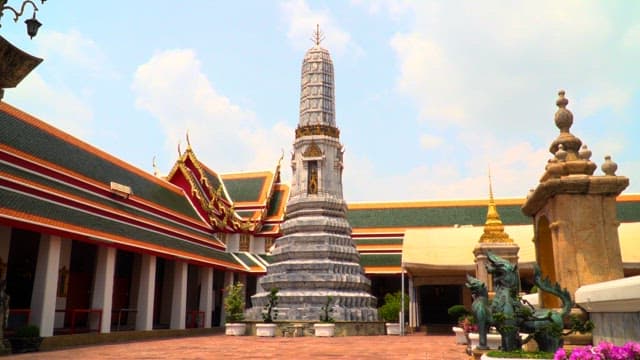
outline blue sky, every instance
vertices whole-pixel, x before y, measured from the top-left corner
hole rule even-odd
[[[590,147],[598,167],[609,153],[618,164],[618,175],[629,176],[631,184],[625,193],[640,193],[640,69],[640,2],[580,1],[367,1],[363,0],[341,1],[69,1],[53,0],[39,6],[38,19],[44,24],[36,38],[29,40],[21,20],[16,25],[5,12],[0,33],[12,43],[46,60],[15,89],[7,89],[4,100],[150,173],[154,156],[161,171],[168,172],[177,157],[178,142],[185,148],[185,135],[188,129],[192,146],[201,160],[220,173],[274,169],[282,150],[285,155],[285,180],[291,175],[288,162],[297,123],[301,62],[317,23],[325,34],[323,46],[331,52],[336,74],[336,119],[345,148],[344,194],[348,201],[433,200],[487,197],[487,169],[490,164],[496,197],[524,197],[538,182],[550,153],[547,148],[559,133],[553,122],[557,91],[565,88],[575,120],[571,131]]]

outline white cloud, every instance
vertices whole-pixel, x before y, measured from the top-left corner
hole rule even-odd
[[[264,128],[254,113],[235,104],[228,98],[218,93],[201,69],[200,63],[194,51],[189,49],[174,49],[155,54],[148,62],[139,66],[134,75],[132,86],[137,107],[151,113],[160,123],[167,135],[166,149],[170,154],[175,154],[176,145],[183,140],[187,130],[193,148],[199,158],[210,167],[219,172],[248,171],[267,169],[273,170],[281,154],[282,145],[290,143],[293,131],[281,122],[277,123],[271,128]],[[174,155],[168,158],[176,159]]]
[[[347,53],[351,54],[357,57],[363,54],[363,49],[353,41],[350,34],[341,28],[334,20],[329,10],[312,10],[309,5],[305,0],[289,0],[281,3],[280,6],[282,14],[288,26],[287,36],[297,50],[303,51],[308,49],[313,45],[311,38],[318,24],[322,33],[324,34],[323,47],[330,49],[333,54],[340,55]]]
[[[15,89],[6,89],[4,100],[16,106],[21,108],[52,125],[61,129],[79,138],[86,139],[92,135],[93,117],[93,111],[89,104],[64,85],[59,84],[53,85],[46,82],[36,70],[28,75]]]
[[[413,2],[411,31],[396,33],[389,43],[397,55],[399,70],[397,84],[399,91],[413,99],[418,106],[423,120],[439,126],[464,126],[466,131],[519,132],[535,132],[540,136],[540,127],[530,125],[550,121],[557,89],[565,88],[573,106],[587,106],[589,115],[601,109],[626,107],[637,86],[636,81],[628,74],[632,69],[631,62],[624,60],[629,51],[621,43],[614,19],[606,14],[601,3],[573,1],[536,1],[507,4],[501,1],[425,2]],[[635,38],[636,31],[632,29],[627,32],[627,39]]]
[[[105,78],[116,78],[119,76],[109,63],[108,58],[98,45],[90,38],[76,30],[71,30],[67,33],[50,30],[43,33],[34,39],[39,49],[38,53],[49,61],[63,61],[65,64],[74,66],[77,71],[87,72],[90,76]]]
[[[545,148],[536,149],[529,142],[520,142],[506,146],[501,142],[494,139],[483,139],[476,152],[463,149],[471,156],[462,164],[458,164],[445,157],[438,158],[395,175],[379,174],[371,160],[366,157],[347,153],[345,155],[344,190],[347,201],[383,201],[453,199],[477,199],[488,198],[488,169],[490,165],[493,182],[495,197],[525,197],[529,189],[535,187],[543,174],[546,161],[551,156]],[[466,142],[462,138],[461,143]]]
[[[443,144],[444,140],[443,138],[439,137],[429,134],[424,134],[420,136],[420,145],[425,149],[431,149],[436,148]]]

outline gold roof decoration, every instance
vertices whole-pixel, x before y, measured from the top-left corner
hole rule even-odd
[[[302,155],[305,157],[322,157],[323,155],[322,151],[318,145],[314,142],[312,141],[310,145],[306,148]]]
[[[493,194],[491,174],[489,169],[489,201],[486,220],[483,233],[480,238],[480,243],[513,243],[513,241],[504,230],[504,226],[502,222],[496,206]]]

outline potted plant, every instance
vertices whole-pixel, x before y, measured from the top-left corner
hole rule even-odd
[[[230,284],[225,290],[226,296],[224,300],[225,320],[225,335],[240,336],[245,335],[246,329],[246,324],[240,321],[244,320],[245,298],[243,283],[238,282],[234,284]]]
[[[13,353],[19,353],[34,352],[38,351],[43,339],[40,335],[40,330],[38,326],[34,325],[28,325],[17,329],[13,337],[10,337],[9,339]]]
[[[273,323],[277,318],[278,314],[278,310],[275,308],[278,304],[278,296],[277,294],[279,290],[276,288],[272,288],[267,296],[267,303],[264,307],[262,315],[264,323],[256,324],[256,335],[262,337],[274,337],[277,325]]]
[[[320,323],[314,324],[314,330],[315,336],[320,337],[333,337],[335,333],[335,320],[331,316],[334,310],[332,306],[333,299],[332,296],[328,296],[325,304],[321,308],[320,319]]]
[[[452,329],[456,337],[456,344],[467,344],[467,336],[464,330],[464,319],[471,314],[463,305],[459,304],[451,306],[448,310],[448,314],[455,319],[457,322],[456,326],[453,326]]]
[[[399,291],[394,293],[387,293],[384,298],[384,303],[378,310],[379,317],[385,322],[387,333],[387,335],[400,335],[400,328],[401,324],[399,322],[400,313],[402,310],[402,293]],[[408,309],[409,299],[405,294],[404,299],[404,309],[406,313]]]

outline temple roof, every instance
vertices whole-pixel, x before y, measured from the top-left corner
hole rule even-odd
[[[77,240],[104,243],[123,248],[238,270],[244,269],[234,257],[224,251],[225,247],[215,236],[210,224],[201,217],[180,188],[130,165],[5,103],[0,103],[0,219],[3,223],[51,233]],[[115,192],[113,182],[118,189],[129,187],[131,191],[120,195]]]

